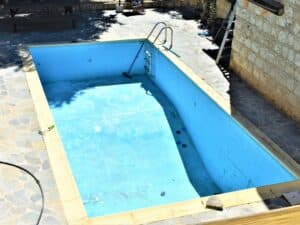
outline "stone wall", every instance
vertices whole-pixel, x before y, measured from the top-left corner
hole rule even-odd
[[[186,6],[193,7],[197,8],[202,6],[202,2],[206,0],[155,0],[153,1],[158,3],[158,5],[161,5],[165,7],[181,7]]]
[[[223,18],[223,19],[227,18],[229,12],[231,8],[231,2],[227,0],[217,0],[216,3],[217,6],[216,13],[217,18]]]
[[[239,6],[234,34],[234,38],[232,46],[231,64],[231,68],[253,87],[257,90],[276,106],[295,120],[300,122],[300,0],[286,0],[282,1],[285,6],[285,12],[283,16],[277,16],[245,0],[239,0]]]

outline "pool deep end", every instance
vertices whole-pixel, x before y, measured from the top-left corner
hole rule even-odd
[[[67,154],[78,187],[88,215],[92,217],[185,200],[220,192],[226,192],[295,180],[294,176],[242,127],[195,84],[163,54],[148,42],[144,48],[151,56],[146,63],[143,52],[138,59],[132,71],[137,79],[124,84],[121,74],[127,70],[140,44],[139,40],[138,41],[114,42],[57,46],[35,47],[29,48],[44,88]],[[115,196],[114,190],[118,190],[119,183],[115,173],[119,168],[108,162],[101,168],[101,154],[112,154],[110,159],[118,161],[124,167],[120,168],[133,181],[124,185],[130,188]],[[107,125],[114,124],[112,109],[116,113],[125,111],[120,124],[111,127],[111,133],[102,135],[103,116],[109,119]],[[187,134],[183,140],[189,144],[186,152],[176,138],[176,125],[181,125],[181,130]],[[146,169],[148,173],[144,177],[137,172],[150,162]],[[143,188],[135,194],[125,192],[132,189],[131,184],[136,188]],[[148,98],[143,83],[152,87]],[[174,184],[172,178],[162,190],[164,181],[176,175]],[[132,109],[137,109],[135,116],[127,116]],[[103,170],[107,171],[107,179],[113,178],[109,181],[103,179]],[[125,135],[118,138],[118,130],[124,131]],[[142,154],[135,158],[130,158],[129,149],[131,154]],[[110,146],[115,146],[118,152],[109,151]],[[144,110],[149,105],[153,116]],[[158,161],[151,172],[150,164]],[[201,178],[207,188],[201,189]],[[153,132],[146,136],[149,126]],[[178,118],[172,121],[172,112]],[[141,152],[141,146],[150,151]],[[122,97],[127,96],[125,100],[119,99],[118,94]],[[148,144],[146,140],[153,140],[153,144]],[[171,109],[168,116],[168,111],[164,112],[165,108]],[[98,142],[102,137],[106,143]],[[150,186],[152,182],[161,186]],[[152,67],[147,68],[149,60]],[[108,185],[113,186],[112,193]],[[133,143],[133,135],[137,137]],[[123,202],[115,199],[123,198]],[[162,161],[158,154],[164,157]],[[136,159],[145,161],[139,163]],[[146,64],[147,71],[143,70]],[[83,157],[76,158],[78,154]],[[96,152],[96,155],[88,155]],[[95,193],[94,197],[89,195]]]

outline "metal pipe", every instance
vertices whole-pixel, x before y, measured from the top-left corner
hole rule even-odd
[[[130,78],[131,78],[131,72],[136,61],[145,44],[145,41],[143,41],[134,58],[127,72],[124,72],[122,73],[125,77]],[[166,26],[167,28],[167,24],[164,22],[160,22],[156,23],[146,38],[148,40],[158,26],[158,25],[163,24],[165,29]],[[168,42],[167,41],[167,30],[165,30],[165,36],[164,43]],[[159,35],[161,33],[160,31]],[[173,37],[173,34],[172,35]]]
[[[158,39],[161,34],[165,29],[166,32],[169,28],[171,35],[170,45],[168,49],[169,51],[173,46],[173,34],[174,32],[172,27],[168,26],[166,27],[164,27],[161,29],[153,42],[154,45],[155,43]]]
[[[156,23],[150,32],[147,37],[147,39],[149,39],[157,27],[158,25],[163,24],[165,28],[166,26],[167,28],[167,24],[164,22],[160,22]],[[167,39],[167,30],[165,30],[165,36],[164,43],[166,43]]]

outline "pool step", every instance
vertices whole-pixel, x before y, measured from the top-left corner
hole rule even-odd
[[[149,50],[145,50],[144,64],[144,68],[146,72],[147,75],[150,76],[152,75],[152,55],[150,51]]]

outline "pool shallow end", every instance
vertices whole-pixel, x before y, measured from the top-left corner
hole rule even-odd
[[[161,206],[143,209],[107,216],[99,217],[91,219],[87,217],[73,176],[66,157],[63,146],[56,128],[55,128],[43,136],[46,145],[51,166],[57,185],[67,219],[70,224],[125,224],[140,224],[198,213],[208,211],[205,207],[205,203],[208,197]],[[299,167],[294,161],[275,144],[271,141],[247,121],[231,109],[230,105],[224,100],[209,86],[198,76],[196,75],[171,53],[157,47],[160,51],[193,81],[198,86],[203,90],[220,106],[228,113],[236,118],[261,141],[267,146],[269,151],[299,177]],[[284,192],[300,190],[300,181],[285,183],[257,188],[254,188],[222,194],[218,195],[225,207],[229,207],[241,205],[259,201],[263,199],[280,196]],[[29,89],[30,89],[41,130],[45,130],[54,124],[47,101],[38,76],[31,58],[26,49],[21,51],[24,62],[24,68]]]

